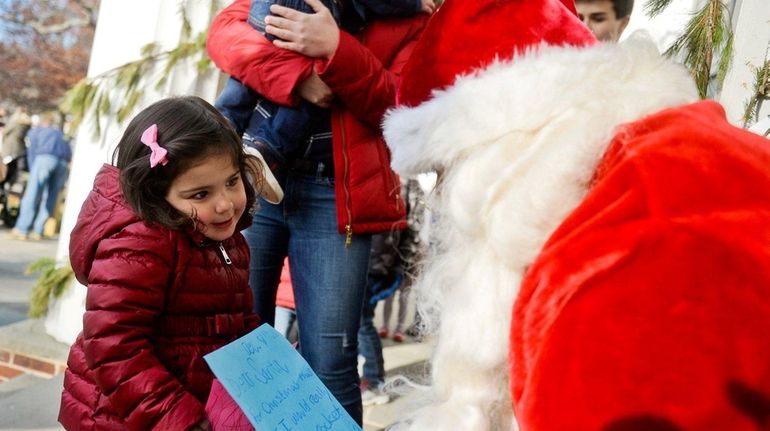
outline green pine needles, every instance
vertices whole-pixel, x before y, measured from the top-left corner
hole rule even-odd
[[[74,274],[70,265],[58,266],[53,258],[42,258],[29,265],[25,270],[25,274],[29,275],[37,273],[41,274],[31,292],[30,303],[28,312],[28,316],[32,318],[39,318],[45,316],[48,310],[50,300],[53,298],[59,298],[73,280]]]
[[[701,10],[695,13],[687,25],[685,31],[666,52],[667,56],[683,55],[683,62],[693,76],[701,98],[705,98],[719,90],[723,82],[733,56],[733,35],[727,5],[721,0],[708,0]],[[673,0],[648,0],[645,5],[645,10],[649,17],[653,17],[659,14],[671,4]],[[716,88],[710,89],[713,77]]]
[[[744,114],[742,120],[745,128],[759,120],[759,114],[761,105],[763,101],[770,99],[770,60],[767,60],[762,67],[757,68],[755,72],[755,79],[754,83],[753,94],[745,104]]]
[[[211,61],[205,53],[207,29],[193,36],[192,26],[183,4],[180,9],[182,24],[180,44],[171,50],[160,51],[158,44],[152,43],[142,46],[140,59],[120,66],[96,76],[83,79],[66,93],[60,105],[60,109],[71,116],[72,125],[71,130],[72,135],[82,121],[91,113],[94,117],[94,137],[101,135],[104,118],[115,118],[120,123],[130,116],[144,95],[145,83],[154,81],[154,90],[159,90],[165,86],[174,68],[183,60],[197,57],[195,64],[196,71],[201,74],[213,69]],[[219,0],[210,0],[209,13],[212,18],[220,8]],[[114,92],[121,92],[120,103],[116,105],[112,103]],[[156,67],[162,63],[166,63],[158,73]]]

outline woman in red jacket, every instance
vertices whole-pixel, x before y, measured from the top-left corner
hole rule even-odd
[[[270,324],[274,318],[276,291],[284,257],[290,258],[300,336],[301,353],[321,379],[356,421],[361,422],[362,413],[357,364],[357,338],[367,274],[371,233],[405,228],[405,206],[399,194],[399,178],[391,171],[389,155],[381,135],[380,124],[385,110],[394,104],[399,74],[421,32],[428,14],[410,18],[373,20],[362,32],[352,35],[340,30],[328,10],[317,0],[307,1],[317,13],[307,14],[273,5],[271,10],[274,15],[267,18],[267,32],[279,36],[274,45],[247,23],[250,0],[237,0],[216,17],[209,32],[208,51],[215,63],[227,73],[273,102],[289,105],[300,97],[320,105],[333,93],[334,100],[304,149],[305,159],[287,162],[287,169],[278,169],[276,173],[285,194],[283,202],[277,205],[263,203],[246,235],[252,254],[250,283],[255,293],[256,311]]]
[[[209,104],[197,97],[164,99],[143,110],[129,125],[116,149],[115,166],[103,165],[82,208],[70,241],[70,257],[77,279],[88,287],[82,332],[70,351],[59,418],[67,430],[175,430],[208,429],[203,409],[213,378],[202,356],[255,328],[258,321],[248,283],[249,250],[240,230],[249,225],[256,198],[256,191],[246,177],[262,179],[262,171],[254,158],[244,154],[240,140],[224,118]],[[272,196],[276,191],[267,188],[263,192]]]

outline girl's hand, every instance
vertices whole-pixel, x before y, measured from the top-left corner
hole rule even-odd
[[[329,10],[318,0],[304,0],[316,13],[308,14],[275,4],[270,6],[271,15],[265,18],[266,27],[265,31],[278,38],[273,42],[276,46],[296,52],[314,58],[331,58],[336,51],[340,39],[338,26]]]
[[[435,11],[436,7],[434,0],[422,0],[422,4],[421,11],[426,13],[431,14]]]
[[[313,72],[308,78],[297,85],[296,89],[301,97],[311,103],[323,108],[329,108],[333,98],[332,90],[318,76],[314,70]]]

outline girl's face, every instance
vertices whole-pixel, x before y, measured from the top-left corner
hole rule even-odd
[[[242,177],[239,169],[227,154],[206,156],[204,159],[176,177],[169,188],[166,199],[169,204],[179,211],[195,218],[198,229],[208,238],[215,241],[222,241],[228,239],[234,234],[237,223],[245,210],[247,200]]]

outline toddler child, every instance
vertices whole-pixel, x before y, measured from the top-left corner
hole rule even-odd
[[[250,181],[262,186],[263,193],[280,194],[263,180],[264,163],[244,152],[240,138],[214,107],[196,96],[164,99],[146,108],[132,120],[113,154],[113,166],[105,164],[97,175],[70,237],[70,260],[78,281],[88,286],[82,332],[71,349],[66,370],[59,419],[66,429],[193,430],[210,429],[203,410],[214,377],[201,357],[255,328],[260,319],[252,312],[253,298],[248,284],[249,249],[240,231],[250,224],[258,192]]]
[[[244,142],[260,151],[272,170],[299,156],[301,145],[307,141],[319,122],[325,120],[324,109],[305,100],[301,100],[296,107],[281,106],[266,99],[244,85],[234,78],[230,77],[214,105],[232,122],[239,134],[243,134]],[[340,27],[351,33],[361,31],[368,20],[378,17],[411,16],[421,12],[432,13],[435,8],[434,0],[323,0],[323,4],[328,8]],[[272,41],[275,37],[265,32],[265,17],[270,14],[269,7],[274,3],[306,13],[314,13],[313,9],[303,0],[253,0],[250,8],[248,22],[258,31]]]

